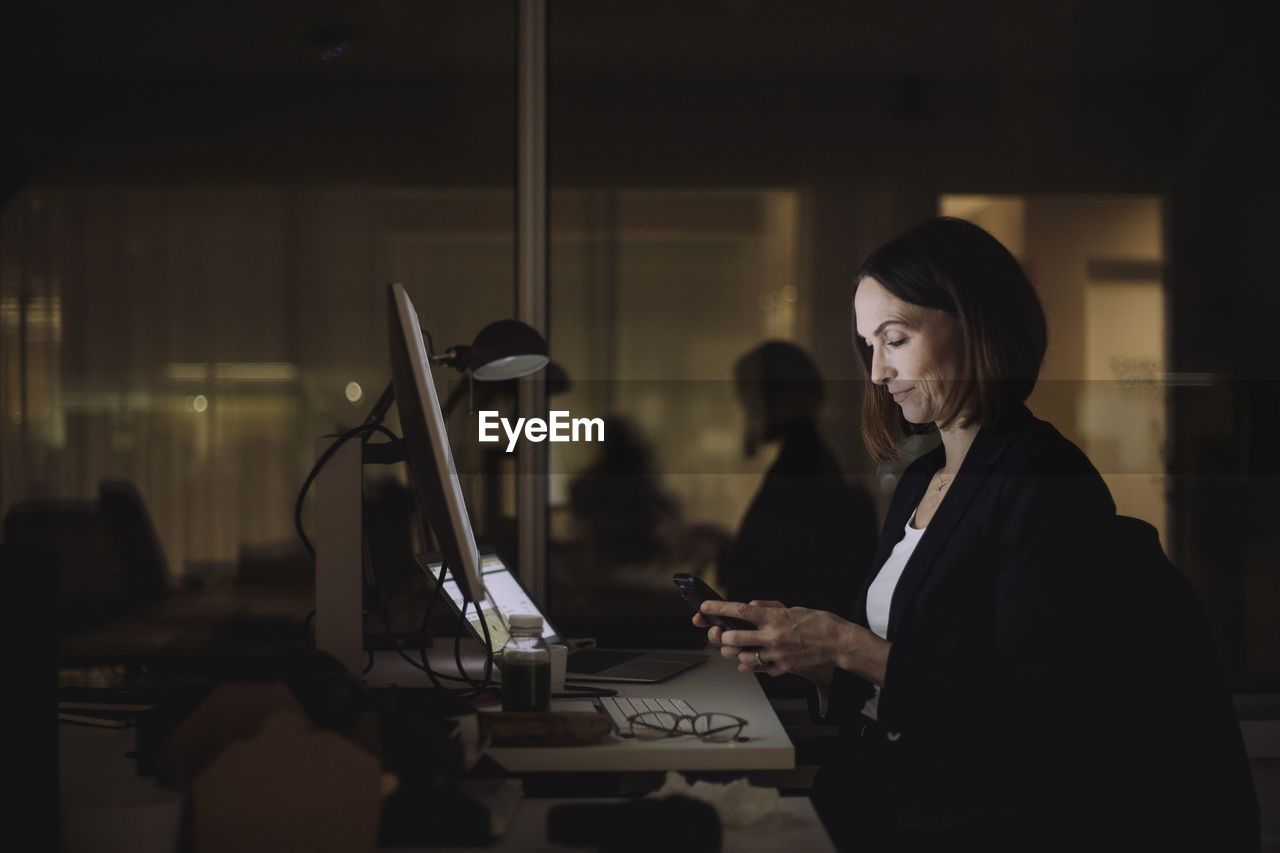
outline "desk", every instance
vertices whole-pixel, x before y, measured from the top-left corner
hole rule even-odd
[[[795,766],[794,746],[754,676],[737,672],[735,663],[713,655],[708,661],[659,684],[596,684],[616,689],[621,696],[683,698],[699,711],[724,711],[750,721],[743,733],[751,739],[741,743],[705,743],[693,737],[679,737],[648,741],[629,740],[613,735],[602,743],[564,747],[492,747],[485,752],[510,773],[571,772],[706,771],[791,770]],[[426,676],[391,652],[378,654],[366,680],[374,686],[420,686],[426,683]],[[450,650],[433,649],[432,665],[447,673],[455,672]],[[469,673],[479,678],[483,660],[474,649],[463,656]]]
[[[134,853],[172,853],[177,842],[182,811],[182,796],[156,786],[153,779],[135,774],[133,761],[125,757],[134,747],[134,731],[126,729],[100,729],[63,724],[60,728],[62,849],[70,853],[105,853],[115,851]],[[724,827],[724,853],[744,853],[798,850],[826,853],[835,849],[806,797],[783,797],[777,811],[743,828]],[[533,851],[537,853],[567,853],[584,849],[546,842],[546,815],[554,805],[572,801],[563,799],[525,798],[518,804],[505,834],[490,846],[458,848],[425,848],[434,853],[504,853],[511,851]],[[616,799],[594,799],[590,802],[612,802]]]
[[[615,685],[621,694],[636,696],[681,696],[700,710],[724,710],[748,719],[751,742],[736,744],[705,744],[688,737],[641,743],[614,738],[611,742],[577,747],[493,749],[489,753],[512,773],[587,771],[724,770],[791,769],[795,750],[754,677],[738,673],[732,663],[713,656],[705,663],[664,683],[653,685]],[[94,729],[63,724],[60,728],[60,753],[63,848],[69,851],[172,851],[181,817],[182,797],[156,787],[153,779],[136,776],[133,761],[125,756],[134,746],[134,730]],[[778,811],[745,828],[725,828],[724,851],[834,850],[807,797],[783,797]],[[567,800],[527,797],[520,802],[505,835],[491,847],[466,850],[532,850],[553,853],[575,849],[545,842],[546,814],[551,807]],[[422,686],[425,676],[392,653],[377,653],[374,667],[366,677],[371,685]],[[479,673],[479,657],[473,654],[467,657]],[[437,650],[443,659],[452,655],[452,648]]]

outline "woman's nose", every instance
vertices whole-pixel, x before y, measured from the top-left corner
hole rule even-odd
[[[874,384],[884,385],[892,378],[891,373],[891,368],[887,365],[882,350],[878,347],[874,347],[872,353],[871,376]]]

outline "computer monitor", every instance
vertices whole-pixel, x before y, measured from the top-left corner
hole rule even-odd
[[[476,603],[484,599],[485,592],[480,572],[480,557],[450,446],[416,310],[402,283],[396,282],[389,286],[390,346],[394,393],[399,412],[407,460],[424,518],[434,534],[442,556],[468,599]]]

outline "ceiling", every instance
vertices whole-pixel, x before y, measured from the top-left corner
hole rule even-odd
[[[1191,73],[1232,50],[1239,38],[1230,33],[1228,12],[1152,0],[1034,0],[862,2],[858,0],[647,0],[549,0],[551,74],[563,77],[810,77],[864,75],[1163,75]],[[443,74],[493,77],[514,71],[515,0],[220,0],[216,2],[173,2],[169,0],[31,0],[10,12],[8,61],[30,71],[81,74],[249,79],[298,78],[373,80]],[[1247,20],[1235,32],[1249,32]]]

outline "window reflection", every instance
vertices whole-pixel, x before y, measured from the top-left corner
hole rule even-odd
[[[1055,424],[1084,449],[1104,477],[1121,513],[1145,519],[1158,528],[1167,550],[1170,545],[1165,464],[1167,453],[1167,388],[1171,379],[1166,363],[1162,204],[1160,197],[943,196],[940,211],[976,222],[1004,242],[1026,267],[1044,303],[1049,322],[1050,346],[1037,388],[1028,402],[1032,409]]]
[[[564,444],[551,446],[551,606],[565,630],[601,636],[608,642],[702,643],[675,598],[672,571],[696,571],[715,584],[718,556],[730,539],[777,450],[744,459],[742,414],[734,381],[734,363],[766,338],[806,342],[812,307],[803,246],[802,194],[794,189],[682,190],[559,191],[553,200],[552,313],[551,346],[573,381],[557,408],[606,417],[606,446]]]
[[[32,187],[11,197],[3,212],[3,286],[0,290],[0,343],[3,369],[0,485],[5,504],[38,499],[93,499],[102,479],[122,479],[136,485],[168,554],[169,586],[219,582],[235,577],[246,556],[297,548],[292,512],[298,489],[312,463],[314,438],[362,421],[368,408],[367,389],[385,387],[388,380],[385,283],[402,279],[422,311],[422,323],[445,345],[471,340],[485,322],[512,314],[510,193],[502,191],[242,188]]]

